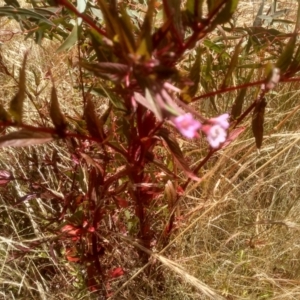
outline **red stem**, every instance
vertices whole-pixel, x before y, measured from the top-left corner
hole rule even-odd
[[[252,82],[236,86],[234,86],[211,92],[195,97],[190,101],[193,102],[194,102],[200,99],[201,99],[214,96],[220,94],[227,92],[245,88],[258,85],[265,83],[265,80],[261,80],[253,82]],[[300,77],[286,78],[283,77],[280,81],[281,82],[298,82],[300,81]]]
[[[0,121],[0,127],[17,127],[35,132],[38,132],[49,133],[53,135],[57,135],[57,131],[55,128],[43,127],[35,127],[31,125],[22,124],[18,124],[9,121],[3,122]],[[90,136],[80,134],[69,132],[68,131],[64,133],[64,137],[71,137],[76,138],[82,140],[87,140],[96,142],[101,144],[102,142],[99,138],[95,138]],[[122,155],[126,158],[128,157],[128,153],[123,150],[118,148],[112,144],[106,141],[104,141],[105,145],[106,145],[118,153]]]
[[[80,13],[68,0],[58,0],[59,4],[63,5],[64,6],[68,9],[72,11],[76,16],[81,18],[91,27],[97,31],[97,32],[105,37],[107,37],[107,36],[106,32],[96,25],[92,19],[85,14],[84,13]]]
[[[240,85],[236,86],[234,86],[211,92],[198,96],[192,99],[191,102],[194,102],[200,99],[201,99],[214,96],[220,94],[227,92],[232,91],[249,87],[254,86],[261,84],[262,84],[266,81],[264,80],[261,80],[257,81]]]

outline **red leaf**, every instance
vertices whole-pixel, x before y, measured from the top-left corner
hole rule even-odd
[[[80,258],[76,255],[78,255],[77,251],[75,247],[71,248],[67,248],[66,251],[66,257],[68,261],[72,262],[76,262],[80,261]]]
[[[179,186],[177,186],[176,191],[176,193],[180,196],[182,196],[184,194],[184,190]]]
[[[43,132],[36,132],[25,129],[22,129],[22,130],[9,133],[7,135],[3,136],[0,137],[0,147],[5,147],[9,146],[20,147],[35,145],[41,144],[49,142],[53,140],[52,134]]]
[[[120,267],[118,267],[114,269],[110,272],[110,276],[113,278],[116,278],[121,276],[124,275],[124,270]]]
[[[0,185],[5,185],[10,182],[11,179],[12,181],[12,177],[11,175],[8,171],[4,170],[0,170]]]
[[[243,127],[235,128],[237,129],[232,130],[224,143],[222,144],[221,148],[225,148],[227,146],[231,143],[238,138],[239,135],[245,131],[246,127],[244,125]]]
[[[62,232],[67,234],[70,235],[75,236],[79,235],[82,230],[73,226],[74,225],[66,225],[62,227],[61,230]]]
[[[90,226],[87,231],[91,233],[95,232],[95,228],[92,226]]]
[[[120,196],[115,196],[115,200],[116,199],[118,203],[121,208],[125,208],[129,206],[128,201],[123,198],[119,197]]]
[[[67,260],[70,262],[78,262],[80,259],[81,258],[70,256],[66,256]]]

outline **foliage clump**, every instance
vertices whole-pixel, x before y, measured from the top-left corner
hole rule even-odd
[[[15,192],[3,198],[14,207],[22,207],[18,213],[29,229],[26,246],[15,246],[13,257],[18,258],[32,251],[39,251],[47,243],[51,259],[56,263],[65,258],[70,264],[68,272],[83,273],[77,280],[78,287],[86,285],[89,291],[104,298],[117,297],[122,285],[138,267],[143,267],[145,276],[161,284],[162,293],[168,280],[161,269],[152,270],[152,260],[158,260],[211,299],[223,299],[221,294],[231,295],[230,282],[223,281],[222,287],[210,282],[204,283],[187,273],[179,266],[161,255],[181,237],[183,232],[170,242],[173,233],[179,232],[189,214],[181,213],[181,205],[194,190],[208,199],[218,191],[210,188],[216,172],[220,177],[222,166],[225,179],[229,173],[236,180],[251,185],[256,173],[247,174],[245,170],[228,169],[220,152],[229,156],[230,152],[250,125],[246,118],[252,114],[251,126],[257,148],[262,150],[269,97],[275,94],[278,83],[296,81],[300,65],[299,46],[297,42],[300,15],[299,12],[292,33],[273,28],[271,24],[281,21],[275,18],[287,12],[277,10],[276,1],[272,2],[271,13],[263,14],[264,1],[252,27],[242,27],[237,24],[235,16],[239,0],[199,1],[148,1],[147,5],[100,0],[96,3],[81,0],[75,3],[64,0],[42,6],[33,1],[31,7],[23,8],[15,1],[0,9],[1,15],[16,18],[27,38],[33,38],[39,45],[46,39],[61,41],[56,52],[77,51],[78,61],[69,63],[80,72],[74,86],[81,94],[80,105],[64,107],[57,88],[59,84],[49,67],[47,76],[51,85],[47,113],[42,112],[42,107],[36,100],[44,89],[34,90],[28,86],[27,61],[30,57],[30,49],[25,53],[18,77],[1,62],[6,74],[16,81],[18,89],[7,107],[0,106],[0,125],[3,131],[0,141],[0,147],[16,147],[33,146],[23,152],[18,162],[22,171],[12,173],[8,169],[1,171],[1,185]],[[38,112],[39,120],[24,122],[26,115],[24,107],[28,98]],[[200,148],[198,158],[188,154],[188,147],[195,144]],[[223,239],[216,229],[207,240]],[[18,185],[27,186],[27,191],[21,196],[16,189]],[[239,149],[232,157],[242,160],[244,150]],[[245,265],[245,276],[253,276],[251,266]],[[256,163],[259,171],[267,162],[258,159]],[[42,239],[34,239],[39,230],[46,235]],[[41,79],[37,73],[33,72],[37,87]],[[99,113],[98,109],[104,98],[107,104]],[[256,247],[252,237],[248,241],[249,247]],[[237,183],[230,193],[234,193],[241,183]],[[224,200],[229,192],[222,188]],[[206,253],[218,251],[213,246]],[[37,211],[44,207],[32,217],[31,210]],[[213,211],[213,204],[206,212]],[[287,227],[292,224],[282,221]],[[216,264],[212,269],[217,272]]]

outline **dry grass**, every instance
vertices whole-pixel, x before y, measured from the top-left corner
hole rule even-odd
[[[299,111],[283,125],[281,131],[269,135],[275,126],[298,105],[296,99],[291,104],[290,109],[285,111],[277,108],[281,106],[276,100],[280,99],[281,103],[290,101],[282,96],[289,91],[291,95],[297,86],[285,86],[280,92],[281,96],[274,99],[273,108],[269,113],[266,135],[263,148],[258,154],[255,150],[253,138],[249,138],[249,134],[245,133],[242,139],[229,146],[224,152],[219,154],[220,158],[202,187],[194,187],[185,201],[186,227],[175,239],[174,249],[181,249],[181,254],[175,250],[178,263],[198,278],[205,278],[205,282],[210,286],[216,288],[225,296],[231,295],[233,299],[298,299],[300,290],[298,286],[299,282],[299,221],[299,197],[300,193],[299,178],[299,143],[300,139],[296,121],[299,117]]]
[[[300,137],[298,121],[300,117],[298,96],[299,83],[279,85],[274,94],[267,95],[268,103],[264,144],[260,152],[256,151],[250,128],[236,141],[215,156],[203,172],[207,179],[200,184],[192,184],[180,206],[180,212],[184,219],[177,222],[177,229],[168,246],[159,253],[149,253],[152,257],[147,266],[131,266],[130,247],[142,247],[133,241],[121,239],[127,252],[112,252],[113,260],[128,266],[126,276],[115,285],[117,292],[113,299],[179,299],[276,299],[285,300],[300,299],[300,204],[299,200],[300,190]],[[15,205],[15,200],[31,192],[26,185],[17,181],[8,189],[0,187],[0,299],[89,299],[94,297],[85,289],[82,271],[77,265],[67,262],[59,249],[52,249],[52,235],[43,234],[43,220],[53,208],[54,204],[38,197],[33,201],[24,201],[23,206]],[[70,116],[75,114],[69,107],[80,113],[81,96],[73,87],[77,75],[67,64],[67,56],[76,56],[76,52],[58,55],[53,52],[58,46],[46,41],[42,49],[29,41],[24,42],[22,35],[16,35],[1,47],[1,55],[10,72],[20,66],[24,51],[30,48],[28,71],[28,85],[30,90],[45,88],[39,96],[34,98],[34,106],[29,100],[25,108],[26,122],[39,122],[38,106],[40,113],[47,114],[50,84],[45,75],[50,68],[56,82],[63,111]],[[0,170],[10,170],[17,177],[29,171],[28,157],[36,157],[40,160],[56,151],[60,158],[61,168],[66,172],[71,166],[66,149],[61,143],[25,149],[0,149]],[[0,96],[1,102],[6,106],[16,90],[16,83],[12,77],[2,72],[0,76],[1,89]],[[50,189],[59,193],[61,182],[57,181],[56,174],[48,168],[39,169]],[[246,23],[253,17],[250,1],[241,1],[242,8],[240,12]],[[203,149],[182,143],[187,155],[193,154],[200,162],[203,155]],[[28,243],[48,240],[33,250],[28,249]],[[16,26],[0,18],[1,25],[17,31]],[[37,87],[32,70],[41,76],[41,83]],[[150,267],[150,276],[146,277],[142,271]],[[254,97],[255,91],[250,89],[248,97]],[[161,286],[160,275],[164,277],[164,286]],[[24,249],[31,250],[21,257]]]

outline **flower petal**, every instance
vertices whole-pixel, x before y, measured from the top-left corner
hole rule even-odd
[[[198,134],[197,130],[198,131],[201,127],[201,123],[193,118],[193,117],[190,113],[186,113],[188,114],[181,115],[177,117],[173,118],[173,120],[172,120],[177,129],[179,130],[182,135],[190,139],[196,137]]]

